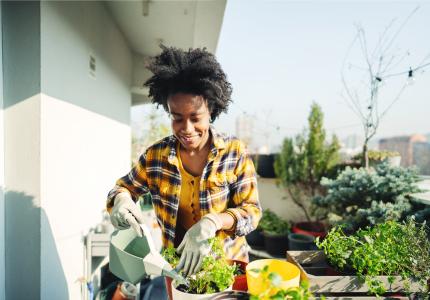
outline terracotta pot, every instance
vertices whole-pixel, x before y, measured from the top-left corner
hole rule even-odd
[[[112,298],[112,300],[135,300],[137,295],[137,288],[133,284],[126,282],[121,282],[123,283],[118,283],[117,287]]]
[[[297,224],[296,222],[292,228],[292,232],[295,233],[303,234],[312,236],[324,238],[326,236],[327,232],[326,227],[323,223],[319,222],[298,222]]]
[[[173,300],[172,293],[172,278],[166,276],[165,278],[165,282],[167,293],[169,300]]]
[[[238,265],[243,274],[235,276],[233,286],[232,285],[233,290],[243,291],[247,291],[248,289],[246,275],[246,270],[247,262],[242,261],[238,260],[227,260],[230,266],[234,264]]]

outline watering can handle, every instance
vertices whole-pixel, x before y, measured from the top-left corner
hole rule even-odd
[[[147,243],[151,253],[157,252],[156,248],[155,248],[151,234],[149,228],[144,224],[139,224],[142,230],[143,236],[147,241]]]

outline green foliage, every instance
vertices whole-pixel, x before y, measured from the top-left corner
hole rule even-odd
[[[294,202],[303,209],[308,220],[310,220],[310,216],[304,203],[312,197],[320,193],[321,187],[319,183],[322,177],[326,175],[337,163],[339,159],[338,151],[340,147],[337,137],[334,135],[330,144],[326,143],[326,134],[323,125],[323,114],[319,105],[313,103],[310,114],[308,118],[308,129],[294,138],[285,138],[282,147],[280,154],[276,157],[274,167],[276,175],[280,182]]]
[[[265,232],[272,235],[287,235],[290,231],[290,225],[288,221],[284,220],[281,218],[276,214],[270,210],[269,209],[265,209],[264,211],[263,209],[263,214],[261,219],[259,223],[259,227]]]
[[[352,231],[358,228],[379,223],[388,220],[403,220],[411,211],[412,207],[408,195],[419,191],[416,183],[419,179],[415,169],[408,169],[400,167],[393,167],[386,163],[382,163],[373,170],[366,170],[365,168],[355,169],[348,168],[343,172],[334,180],[323,178],[321,183],[327,190],[326,196],[318,196],[313,199],[314,206],[317,206],[319,211],[328,217],[331,222],[337,224],[344,224]]]
[[[368,156],[369,160],[378,161],[383,161],[390,157],[400,156],[400,153],[396,151],[392,151],[382,150],[381,151],[377,150],[368,150]],[[359,160],[362,161],[363,159],[363,153],[360,153],[355,156],[354,157],[355,160]]]
[[[382,161],[389,157],[391,157],[400,156],[400,154],[398,152],[394,151],[389,151],[385,150],[379,151],[373,150],[369,150],[368,152],[368,156],[370,160],[377,160]]]
[[[394,276],[398,275],[404,279],[409,278],[419,281],[424,288],[427,280],[430,276],[430,242],[427,237],[427,229],[425,224],[417,225],[414,218],[409,218],[406,222],[400,223],[393,221],[388,221],[365,229],[361,229],[354,234],[347,237],[340,225],[332,228],[322,243],[318,237],[316,242],[318,247],[323,250],[329,262],[334,266],[341,270],[348,269],[353,269],[361,280],[366,283],[372,293],[380,295],[386,292],[384,285],[376,276],[384,275],[389,277],[389,281],[393,282]],[[405,289],[409,289],[406,284]]]
[[[162,252],[162,255],[170,265],[174,268],[176,268],[176,267],[179,262],[180,257],[178,255],[175,248],[170,246],[170,247],[165,248]]]
[[[228,264],[221,242],[218,238],[213,238],[209,240],[211,247],[211,255],[206,256],[203,260],[201,270],[188,278],[189,282],[189,286],[187,289],[187,293],[200,294],[208,294],[222,291],[228,288],[233,283],[236,266]],[[172,246],[164,250],[162,254],[167,261],[174,267],[176,266],[179,261],[179,257],[176,251]]]
[[[268,266],[266,266],[261,269],[252,269],[250,272],[261,273],[263,282],[263,286],[269,287],[263,290],[260,294],[256,295],[251,295],[250,300],[283,300],[287,299],[298,300],[302,300],[315,299],[309,289],[309,285],[307,281],[302,281],[300,287],[286,289],[282,289],[280,286],[282,282],[282,278],[277,272],[268,272]],[[324,299],[324,297],[321,298]]]

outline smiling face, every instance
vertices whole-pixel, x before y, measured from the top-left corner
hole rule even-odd
[[[170,96],[167,102],[170,116],[173,133],[186,151],[198,151],[204,148],[209,141],[210,116],[210,112],[208,108],[207,103],[202,96],[183,93],[178,93]]]

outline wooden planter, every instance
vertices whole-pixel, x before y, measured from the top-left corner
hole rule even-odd
[[[326,257],[323,251],[287,251],[287,260],[299,267],[301,274],[301,280],[305,280],[309,282],[311,291],[319,294],[336,295],[356,293],[361,294],[367,294],[369,290],[366,284],[360,282],[357,276],[349,274],[349,275],[338,274],[333,268],[329,266],[326,260]],[[390,285],[388,281],[388,276],[378,276],[377,278],[383,282],[388,293],[405,293],[404,282],[400,276],[396,276],[394,283]],[[422,288],[419,283],[410,281],[410,292],[419,292]]]

